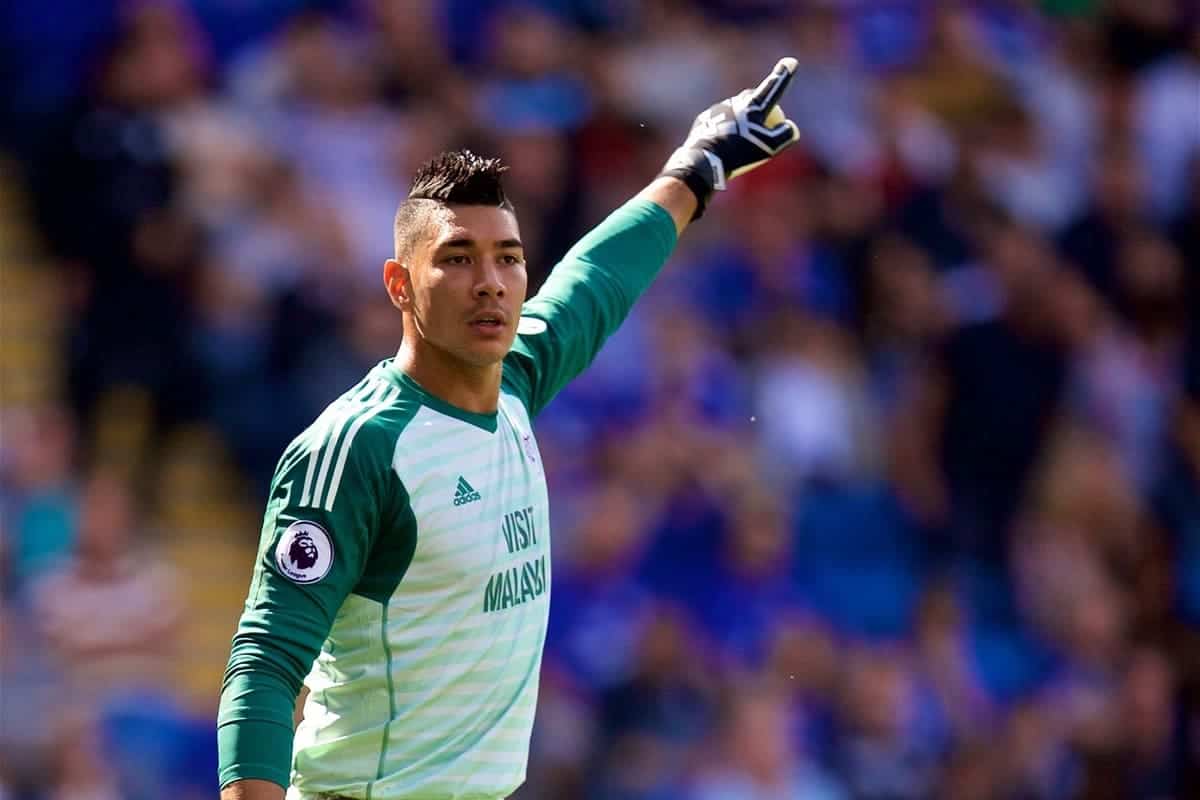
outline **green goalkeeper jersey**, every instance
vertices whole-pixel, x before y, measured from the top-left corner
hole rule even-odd
[[[514,347],[505,360],[497,413],[466,413],[427,393],[388,358],[335,402],[285,451],[272,482],[255,570],[225,675],[218,722],[221,784],[253,777],[291,786],[289,798],[345,797],[372,800],[497,800],[511,794],[524,780],[549,608],[550,538],[546,483],[531,421],[563,386],[586,367],[660,269],[675,245],[676,231],[668,212],[654,203],[632,200],[576,244],[523,310]],[[293,734],[293,707],[302,681],[310,690],[302,722]]]

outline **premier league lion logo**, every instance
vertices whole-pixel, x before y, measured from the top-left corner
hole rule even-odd
[[[328,574],[334,558],[332,539],[322,526],[312,521],[297,521],[288,526],[281,536],[275,549],[275,565],[281,573],[297,583],[306,584],[318,582]]]
[[[302,531],[293,538],[289,550],[289,556],[294,566],[301,570],[308,570],[316,564],[318,556],[317,546],[308,532]]]

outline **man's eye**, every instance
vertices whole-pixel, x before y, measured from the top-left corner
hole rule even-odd
[[[518,256],[510,254],[502,256],[502,262],[506,264],[513,265],[523,263],[523,259]]]
[[[469,263],[469,257],[465,255],[453,255],[447,256],[444,260],[445,263],[460,265]]]

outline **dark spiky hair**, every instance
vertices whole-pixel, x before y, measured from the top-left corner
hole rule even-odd
[[[504,192],[501,177],[508,168],[497,158],[484,159],[467,149],[442,153],[424,164],[417,170],[407,199],[401,203],[395,217],[394,232],[397,259],[406,254],[414,241],[424,232],[425,224],[435,204],[479,205],[503,208],[513,213],[514,209]]]
[[[419,168],[414,178],[408,199],[428,199],[450,204],[504,206],[508,204],[501,181],[501,176],[508,168],[497,158],[485,159],[467,149],[442,153]]]

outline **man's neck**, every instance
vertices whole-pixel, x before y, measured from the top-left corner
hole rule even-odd
[[[502,363],[480,366],[467,364],[415,337],[405,337],[395,359],[396,367],[414,380],[427,392],[456,407],[469,412],[483,414],[495,413],[498,405],[502,371]]]

